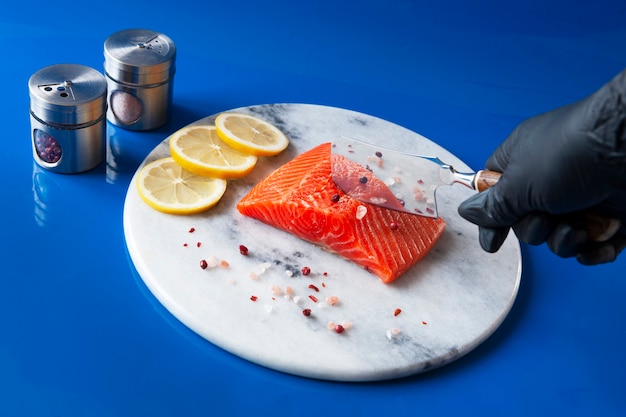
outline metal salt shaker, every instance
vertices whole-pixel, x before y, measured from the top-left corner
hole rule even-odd
[[[113,124],[126,129],[142,131],[157,128],[165,124],[169,119],[172,105],[173,83],[175,68],[176,47],[172,40],[164,34],[144,29],[128,29],[113,34],[104,42],[104,53],[105,59],[104,68],[108,86],[108,105],[107,119]]]
[[[68,174],[86,171],[99,165],[104,159],[106,136],[106,103],[107,85],[104,76],[93,68],[74,64],[59,64],[46,67],[33,74],[29,80],[31,135],[33,157],[37,164],[51,171]]]

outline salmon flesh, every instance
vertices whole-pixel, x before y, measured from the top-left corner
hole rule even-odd
[[[238,204],[237,209],[241,214],[254,218],[335,253],[359,265],[378,276],[385,283],[391,283],[419,261],[433,248],[445,229],[445,221],[440,218],[430,218],[359,202],[342,192],[332,180],[332,158],[342,158],[331,154],[331,143],[323,143],[299,155],[273,172],[254,186]],[[351,161],[343,160],[339,163],[352,170]]]

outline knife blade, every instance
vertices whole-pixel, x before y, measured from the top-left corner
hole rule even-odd
[[[439,186],[458,183],[478,191],[483,191],[499,181],[501,173],[487,170],[475,172],[460,172],[435,156],[417,155],[389,149],[344,136],[334,138],[331,146],[332,176],[333,181],[343,192],[359,201],[409,213],[430,217],[438,217],[436,198],[436,191]]]
[[[436,157],[406,153],[374,145],[341,135],[332,142],[331,151],[332,178],[334,183],[347,194],[359,201],[427,217],[438,217],[436,201],[436,191],[439,186],[458,183],[477,191],[482,192],[498,182],[502,173],[483,169],[476,172],[458,172],[455,168]],[[585,210],[570,219],[568,215],[564,215],[565,222],[574,224],[576,228],[585,229],[590,240],[596,242],[603,242],[608,240],[618,232],[622,225],[621,220],[599,215],[589,210]]]

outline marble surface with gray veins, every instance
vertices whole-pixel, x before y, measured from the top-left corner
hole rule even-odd
[[[478,246],[476,227],[457,216],[457,205],[474,192],[459,185],[440,188],[437,195],[439,213],[447,222],[446,230],[438,243],[424,259],[393,283],[387,285],[360,267],[318,247],[238,213],[235,205],[257,181],[298,154],[342,134],[388,147],[423,154],[432,154],[460,169],[468,170],[467,166],[446,150],[414,132],[372,116],[332,107],[298,104],[273,104],[231,110],[255,115],[279,127],[290,139],[290,147],[278,156],[260,158],[253,173],[242,179],[230,181],[224,197],[216,207],[202,214],[190,216],[167,215],[151,209],[139,198],[134,180],[129,187],[124,208],[124,231],[130,256],[141,278],[163,306],[188,327],[212,343],[242,358],[279,371],[314,378],[347,381],[381,380],[411,375],[446,364],[466,354],[491,335],[507,315],[516,297],[521,273],[521,255],[518,243],[512,235],[497,254],[484,253]],[[166,139],[146,157],[146,162],[169,155]],[[342,334],[329,329],[329,323],[342,324],[346,329]],[[209,116],[195,123],[212,124],[215,116]],[[248,247],[248,257],[240,254],[239,245]],[[206,270],[199,267],[203,258],[210,264]],[[229,263],[228,267],[212,266],[222,260]],[[335,305],[328,304],[327,297],[338,297]],[[311,273],[303,276],[302,267],[310,267]],[[306,309],[312,310],[308,317],[301,312]]]

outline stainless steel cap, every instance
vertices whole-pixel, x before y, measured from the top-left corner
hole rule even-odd
[[[140,86],[157,84],[167,82],[175,72],[175,65],[176,47],[173,41],[165,35],[154,31],[143,29],[129,29],[114,33],[105,41],[104,48],[105,63],[104,68],[108,77],[120,83]]]
[[[94,69],[86,66],[74,64],[59,64],[46,67],[33,74],[29,79],[30,109],[33,116],[47,123],[72,126],[93,122],[103,116],[107,107],[106,97],[107,89],[107,84],[103,75]]]

